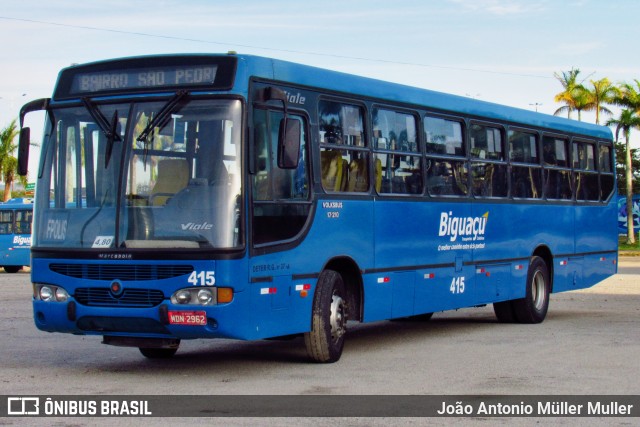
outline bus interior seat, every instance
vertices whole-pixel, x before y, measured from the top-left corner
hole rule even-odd
[[[346,164],[339,151],[327,151],[321,151],[321,160],[322,184],[325,189],[331,191],[342,191],[343,187],[343,177],[345,176],[346,168]]]
[[[158,174],[156,182],[151,192],[150,203],[153,206],[160,206],[166,204],[169,198],[179,191],[187,186],[189,179],[189,169],[187,159],[166,159],[158,161]]]
[[[374,163],[375,179],[375,186],[376,192],[380,193],[382,185],[382,162],[380,158],[376,158]]]
[[[350,162],[349,167],[348,183],[347,187],[347,191],[352,192],[364,192],[368,191],[369,185],[367,162],[366,157],[361,159],[354,159]]]

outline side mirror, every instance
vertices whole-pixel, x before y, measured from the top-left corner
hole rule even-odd
[[[278,167],[282,169],[294,169],[298,167],[300,151],[301,129],[301,124],[299,120],[287,118],[286,117],[280,120],[278,143]]]
[[[18,174],[21,176],[26,176],[28,172],[29,145],[30,143],[30,127],[25,127],[20,130],[18,153]]]
[[[20,133],[18,151],[18,174],[21,176],[26,176],[28,171],[28,163],[30,139],[30,127],[23,127],[26,114],[37,111],[47,110],[49,106],[50,101],[49,97],[32,101],[24,105],[21,109],[19,114],[20,126]]]

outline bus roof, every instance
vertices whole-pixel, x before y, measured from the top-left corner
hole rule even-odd
[[[548,128],[563,132],[583,135],[595,138],[612,139],[612,131],[607,127],[498,104],[478,100],[470,98],[373,79],[284,61],[248,55],[239,55],[240,60],[246,64],[252,75],[334,91],[413,105],[455,114],[474,116],[480,118],[515,123],[525,127],[535,127]]]
[[[86,67],[111,67],[119,62],[124,66],[132,61],[141,62],[151,66],[156,62],[183,63],[188,67],[190,59],[201,62],[207,59],[223,61],[228,65],[231,58],[238,59],[234,86],[246,92],[246,83],[250,77],[262,78],[286,83],[384,101],[401,103],[434,110],[455,115],[469,116],[486,120],[496,120],[528,127],[551,129],[559,132],[582,135],[587,137],[612,140],[612,132],[608,127],[591,124],[550,115],[450,94],[393,83],[271,58],[233,53],[234,54],[172,54],[121,58],[71,66],[62,70],[60,74],[79,72]],[[70,84],[59,77],[57,87],[57,92],[64,83]]]

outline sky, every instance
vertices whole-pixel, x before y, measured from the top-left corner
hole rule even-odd
[[[228,51],[272,57],[330,69],[552,114],[561,106],[553,98],[562,88],[553,75],[576,67],[585,83],[607,77],[614,83],[640,81],[640,57],[638,53],[640,0],[397,0],[393,1],[359,0],[288,1],[284,0],[47,0],[0,0],[0,128],[4,128],[18,113],[20,107],[29,100],[51,96],[60,69],[70,65],[111,58],[162,53],[224,53]],[[26,121],[36,135],[41,134],[43,117],[33,113]],[[632,146],[640,148],[640,132],[632,132]],[[594,114],[583,114],[583,121],[594,122]]]

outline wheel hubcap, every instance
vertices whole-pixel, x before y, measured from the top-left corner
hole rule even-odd
[[[540,271],[536,271],[532,280],[532,297],[534,306],[536,310],[540,310],[544,307],[546,300],[546,285],[545,280],[543,275]]]
[[[338,295],[334,294],[332,298],[330,320],[332,341],[335,342],[339,340],[346,332],[346,320],[344,300]]]

